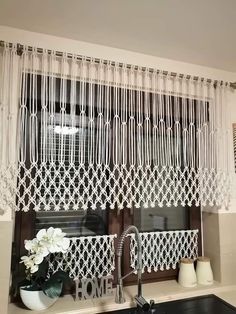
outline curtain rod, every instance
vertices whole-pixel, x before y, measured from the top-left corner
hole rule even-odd
[[[185,77],[188,79],[192,77],[193,79],[194,80],[203,79],[203,78],[196,76],[186,75],[177,73],[175,72],[163,71],[161,72],[165,75],[170,75],[174,77],[178,76],[181,78]],[[92,59],[94,60],[94,62],[98,63],[102,60],[98,58],[86,57],[85,57],[81,55],[76,55],[76,59],[80,60],[84,59],[88,61]],[[19,56],[22,55],[24,47],[26,47],[24,45],[17,43],[16,45],[17,49],[17,53]],[[118,65],[123,68],[124,64],[125,63],[117,62],[111,62],[107,60],[103,60],[105,64]],[[126,64],[126,67],[129,68],[134,67],[135,69],[139,68],[143,71],[146,71],[147,67],[134,66],[130,64]],[[207,82],[211,83],[212,82],[213,82],[215,86],[220,81],[218,80],[207,79]],[[229,82],[229,86],[233,89],[236,89],[236,82]],[[64,53],[60,51],[55,51],[55,55],[59,57],[62,57]],[[39,53],[43,53],[44,49],[42,48],[38,48],[37,46],[36,51]],[[66,53],[67,57],[70,58],[74,57],[75,55],[71,53]],[[151,68],[148,68],[149,72],[153,73],[155,71],[160,72],[159,70],[155,70]],[[0,41],[0,46],[4,48],[5,41]],[[28,47],[28,51],[33,51],[34,48],[31,46],[26,46]],[[52,51],[53,50],[49,49],[45,49],[50,55]],[[9,46],[12,47],[14,43],[8,43]],[[220,82],[223,83],[223,81]]]

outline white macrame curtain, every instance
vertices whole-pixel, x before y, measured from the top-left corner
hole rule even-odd
[[[17,54],[17,48],[15,44],[10,48],[9,44],[5,44],[4,49],[0,49],[0,215],[9,212],[11,216],[12,210],[16,208],[17,161],[18,142],[17,138],[18,130],[19,94],[19,62],[19,57]]]
[[[226,97],[229,90],[229,84],[220,82],[214,84],[203,78],[197,80],[192,77],[179,75],[175,77],[153,69],[117,64],[107,61],[64,54],[60,57],[53,51],[31,49],[24,47],[21,56],[17,56],[16,47],[10,48],[6,44],[1,53],[2,64],[1,77],[1,122],[0,140],[1,144],[1,188],[4,192],[0,199],[0,205],[3,209],[8,206],[17,210],[74,210],[92,208],[121,208],[190,205],[227,205],[229,200],[229,179],[228,144],[229,134],[227,102]],[[5,119],[5,112],[12,111],[11,105],[12,75],[10,70],[14,58],[19,59],[20,65],[19,88],[13,88],[19,91],[19,102],[14,107],[14,114],[18,112],[17,138],[15,133],[17,122]],[[18,157],[18,164],[10,158],[12,149]],[[3,155],[8,155],[8,163],[4,161]]]

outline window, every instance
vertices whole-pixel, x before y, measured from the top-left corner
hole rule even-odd
[[[179,206],[174,208],[166,205],[162,207],[144,208],[143,204],[140,208],[123,209],[119,213],[118,209],[89,209],[85,212],[75,201],[71,201],[70,196],[75,198],[83,194],[83,186],[79,182],[79,175],[76,187],[82,193],[75,193],[70,183],[71,177],[75,177],[74,170],[70,168],[70,151],[72,143],[77,151],[83,151],[85,168],[79,171],[89,171],[89,164],[88,153],[90,140],[90,132],[88,124],[89,105],[84,106],[85,115],[82,120],[78,110],[80,89],[79,84],[76,89],[78,103],[74,103],[75,120],[71,122],[70,115],[71,106],[65,102],[63,118],[63,127],[61,127],[61,119],[59,98],[60,84],[59,78],[56,82],[55,114],[52,120],[49,113],[48,111],[47,127],[43,126],[40,117],[44,114],[41,109],[42,101],[40,92],[42,80],[38,74],[37,79],[38,92],[35,101],[35,112],[38,116],[38,145],[35,149],[39,151],[40,158],[37,162],[39,167],[42,163],[46,174],[43,185],[38,177],[34,202],[30,203],[31,210],[26,213],[19,211],[16,215],[15,250],[16,262],[14,266],[19,272],[18,260],[24,252],[24,239],[31,239],[39,229],[51,226],[60,227],[70,237],[110,234],[117,233],[119,236],[128,225],[135,224],[141,232],[186,229],[201,229],[201,222],[200,207]],[[154,273],[144,274],[144,281],[150,281],[163,280],[175,278],[177,274],[176,269]],[[131,270],[128,257],[129,243],[125,243],[124,263],[123,267],[125,273]],[[174,106],[177,97],[164,97],[164,103],[170,101],[174,113]],[[182,114],[183,100],[178,96],[180,107],[180,124],[184,123]],[[71,81],[67,79],[67,93],[64,97],[69,100],[71,89]],[[163,107],[163,116],[165,121],[173,119]],[[131,284],[136,280],[134,275],[126,278],[126,284]],[[151,92],[147,95],[142,92],[143,104],[146,96],[154,99],[155,95]],[[140,114],[140,120],[145,121],[145,107]],[[28,97],[26,107],[32,106],[33,99]],[[124,149],[129,155],[130,145],[135,146],[135,143],[130,143]],[[34,171],[28,156],[28,171]],[[80,154],[74,156],[75,162],[79,164]],[[120,101],[122,101],[122,92],[121,87],[118,91]],[[30,126],[25,131],[30,141]],[[114,146],[114,136],[109,141],[108,145]],[[201,236],[199,232],[199,254],[201,251]],[[110,97],[112,102],[114,90],[111,86]],[[146,146],[145,131],[143,135],[144,151]],[[98,112],[95,112],[95,126],[98,121]],[[59,192],[64,195],[63,201],[57,196]],[[95,127],[94,131],[98,137],[100,131]],[[150,141],[157,141],[162,139],[151,137]],[[63,156],[63,167],[61,167],[60,156]],[[35,205],[39,208],[38,212],[33,211]],[[139,141],[139,134],[136,128],[136,137]],[[56,161],[51,168],[50,160]],[[52,206],[58,210],[49,211]],[[178,150],[183,153],[183,146]],[[149,119],[154,120],[153,113]],[[155,155],[165,159],[166,156]],[[136,100],[136,92],[132,91]],[[184,163],[184,156],[180,158]],[[96,91],[99,86],[94,86]],[[137,110],[136,104],[134,103],[135,110]],[[22,170],[22,178],[25,170]],[[85,88],[90,88],[87,84]],[[47,156],[46,162],[43,160]],[[183,145],[183,141],[179,144]],[[196,102],[194,108],[196,109]]]

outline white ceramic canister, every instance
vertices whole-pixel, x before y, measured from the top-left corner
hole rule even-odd
[[[178,278],[178,282],[181,286],[186,287],[194,287],[197,285],[197,281],[196,274],[194,267],[194,262],[192,259],[184,258],[185,259],[181,259],[180,264],[179,274]]]
[[[198,284],[205,285],[209,285],[213,284],[213,274],[210,262],[210,258],[202,256],[200,257],[198,257],[196,270],[197,280]]]

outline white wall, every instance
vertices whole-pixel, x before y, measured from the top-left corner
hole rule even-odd
[[[3,40],[11,42],[25,44],[42,48],[53,49],[64,52],[74,53],[87,56],[101,58],[119,62],[121,62],[155,68],[168,71],[175,72],[209,78],[212,79],[228,81],[236,81],[236,73],[206,67],[157,57],[133,52],[131,51],[124,50],[85,42],[77,41],[65,38],[36,33],[8,27],[0,25],[0,40]]]

